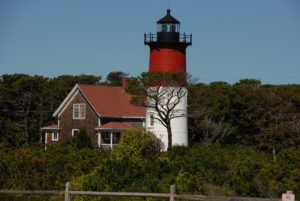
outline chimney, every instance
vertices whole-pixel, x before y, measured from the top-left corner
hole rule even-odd
[[[122,87],[125,89],[130,81],[130,78],[123,78],[122,81]]]

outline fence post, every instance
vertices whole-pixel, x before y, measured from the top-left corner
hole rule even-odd
[[[174,197],[175,193],[175,185],[170,185],[170,197],[169,201],[175,201]]]
[[[71,183],[69,182],[67,182],[65,188],[65,197],[64,201],[71,201],[71,197],[69,193],[69,192],[71,189]]]

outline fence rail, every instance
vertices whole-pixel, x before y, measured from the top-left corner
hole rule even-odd
[[[180,195],[175,193],[175,185],[170,185],[170,193],[150,193],[128,192],[107,192],[85,191],[71,191],[71,183],[67,182],[66,185],[65,191],[53,190],[0,190],[0,194],[58,194],[65,195],[64,198],[65,201],[71,201],[71,195],[80,195],[103,196],[112,196],[135,197],[152,197],[169,198],[170,201],[175,201],[175,199],[197,200],[206,201],[283,201],[280,199],[263,198],[245,197],[237,197],[217,196],[195,195],[188,195],[182,194]]]

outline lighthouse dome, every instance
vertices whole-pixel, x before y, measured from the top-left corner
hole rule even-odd
[[[180,24],[180,21],[179,21],[173,17],[170,13],[171,13],[171,10],[169,9],[167,9],[167,15],[156,22],[159,24]]]

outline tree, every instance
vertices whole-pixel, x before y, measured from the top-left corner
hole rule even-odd
[[[127,78],[128,76],[128,74],[121,71],[113,71],[108,74],[106,78],[106,82],[102,84],[109,86],[113,86],[117,87],[122,86],[122,80],[123,78]]]
[[[79,132],[78,134],[74,136],[71,140],[71,144],[72,144],[77,148],[79,149],[90,148],[92,147],[91,143],[91,139],[90,138],[87,134],[86,128],[84,127],[80,127]]]
[[[250,86],[257,87],[261,86],[261,82],[260,80],[252,79],[241,79],[237,84],[249,85]]]
[[[142,74],[136,78],[132,79],[125,90],[133,95],[131,103],[149,108],[148,109],[157,115],[153,115],[153,119],[159,122],[166,128],[168,136],[168,144],[167,149],[169,152],[172,148],[172,134],[171,121],[176,118],[182,117],[186,115],[182,110],[178,109],[178,105],[181,103],[183,98],[187,96],[186,83],[186,73],[182,72],[163,72],[159,71],[155,72],[146,72]]]
[[[161,155],[161,151],[163,150],[163,145],[161,141],[155,137],[155,135],[151,133],[141,129],[136,129],[138,130],[130,130],[123,134],[121,139],[118,145],[118,147],[113,150],[114,158],[120,159],[124,160],[130,158],[135,161],[150,160],[151,160]]]
[[[41,141],[41,133],[40,129],[42,125],[45,114],[47,111],[47,97],[48,79],[42,76],[31,76],[23,74],[16,74],[10,75],[6,74],[1,77],[2,88],[1,93],[2,106],[1,110],[3,113],[2,118],[8,119],[12,120],[10,125],[14,125],[21,128],[22,132],[25,136],[25,141],[28,145],[31,142]],[[6,124],[7,127],[10,124]],[[11,128],[15,130],[17,128]]]
[[[228,139],[232,134],[233,128],[231,124],[229,119],[231,111],[230,107],[232,90],[232,86],[225,82],[213,82],[208,85],[202,83],[194,84],[190,84],[188,90],[188,98],[189,102],[188,106],[189,122],[189,133],[190,139],[192,143],[200,142],[207,145],[215,143],[222,143]]]

